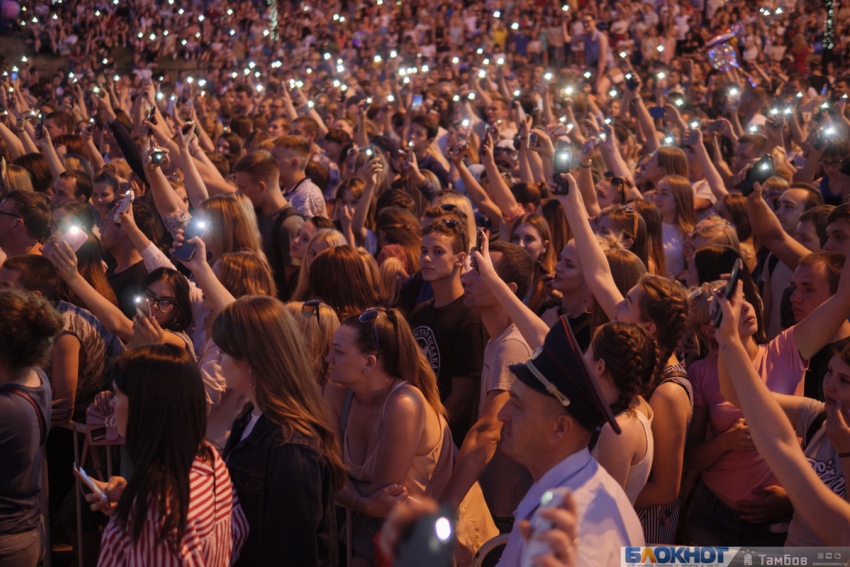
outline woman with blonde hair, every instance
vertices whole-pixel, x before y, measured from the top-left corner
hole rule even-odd
[[[470,249],[475,244],[477,236],[477,228],[472,203],[466,196],[456,191],[449,190],[439,191],[430,204],[433,206],[439,206],[454,205],[462,213],[461,217],[463,218],[470,245]]]
[[[537,312],[546,299],[547,293],[544,287],[543,277],[553,273],[557,260],[557,254],[551,245],[549,228],[544,217],[535,213],[529,213],[521,216],[514,221],[509,236],[510,242],[523,248],[535,263],[536,267],[532,284],[527,297],[523,299],[531,310]]]
[[[359,567],[375,564],[373,538],[396,503],[405,500],[409,496],[439,499],[449,479],[453,462],[453,442],[433,371],[417,343],[407,322],[398,310],[369,309],[346,319],[334,335],[334,347],[328,357],[330,365],[330,381],[325,390],[325,400],[333,423],[339,423],[340,440],[347,473],[346,486],[336,494],[337,501],[354,512],[350,528],[353,538],[353,560],[350,567]]]
[[[251,400],[235,423],[223,455],[250,527],[249,537],[235,566],[278,563],[283,555],[294,565],[335,565],[338,561],[334,492],[344,486],[345,472],[336,437],[328,418],[304,338],[295,319],[284,305],[273,297],[248,297],[227,305],[216,318],[212,331],[213,339],[221,350],[221,368],[231,389]]]
[[[7,165],[2,181],[3,183],[3,195],[12,191],[18,190],[31,192],[34,191],[32,182],[32,178],[29,172],[21,166],[13,164]]]
[[[308,241],[300,267],[296,287],[292,295],[293,300],[302,300],[309,299],[310,295],[309,271],[312,263],[318,254],[327,249],[345,245],[348,244],[344,236],[339,231],[332,229],[320,229],[315,231]]]
[[[266,259],[262,247],[262,242],[255,214],[248,198],[238,193],[214,196],[204,201],[201,206],[203,214],[208,226],[203,238],[211,254],[214,261],[225,253],[232,252],[250,251],[259,257]]]
[[[318,300],[311,300],[303,302],[297,301],[287,303],[286,307],[294,317],[304,335],[311,360],[312,367],[319,385],[323,388],[328,380],[328,364],[325,360],[332,347],[333,336],[339,326],[339,319],[332,308]]]

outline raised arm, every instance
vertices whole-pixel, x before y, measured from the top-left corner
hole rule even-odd
[[[702,131],[696,128],[696,135],[695,142],[690,146],[701,165],[707,182],[713,194],[717,200],[722,199],[728,192],[722,177],[712,161],[705,147]],[[688,135],[695,130],[687,130]]]
[[[194,136],[194,128],[201,129],[196,126],[184,136],[184,129],[188,129],[188,124],[180,129],[177,134],[177,143],[184,176],[185,187],[193,209],[200,210],[202,202],[210,197],[205,184],[195,164],[193,157],[190,152],[189,146]]]
[[[756,182],[753,191],[746,199],[747,212],[754,235],[758,241],[762,244],[791,270],[795,270],[800,260],[811,252],[804,246],[792,238],[784,230],[773,212],[762,197],[763,189],[760,183]]]
[[[70,245],[65,242],[52,240],[46,256],[54,265],[58,273],[103,325],[107,330],[126,342],[133,338],[133,325],[131,320],[126,317],[120,309],[109,301],[90,285],[78,271],[77,257]]]
[[[803,360],[810,360],[813,356],[830,343],[835,335],[846,322],[850,313],[850,268],[846,271],[842,270],[837,290],[835,294],[819,306],[804,319],[796,324],[793,328],[794,339],[800,355]]]
[[[780,406],[754,368],[748,354],[736,332],[743,299],[742,286],[740,282],[732,302],[727,301],[722,294],[716,294],[715,298],[723,310],[723,321],[716,337],[727,368],[736,368],[735,372],[730,375],[749,426],[749,432],[759,452],[787,492],[796,513],[800,513],[815,533],[828,546],[850,546],[850,505],[828,487],[817,475],[801,449],[795,432]]]
[[[218,313],[236,300],[232,294],[224,286],[214,273],[206,258],[206,248],[202,239],[197,236],[188,241],[196,246],[195,252],[190,260],[185,261],[180,260],[192,273],[198,285],[203,291],[212,311]],[[183,238],[182,231],[178,231],[174,244],[175,248],[183,245]]]
[[[381,173],[382,167],[380,159],[375,158],[363,164],[358,174],[362,173],[365,178],[366,176],[364,190],[354,212],[351,223],[351,229],[354,235],[359,237],[365,239],[367,235],[367,231],[365,227],[365,223],[371,203],[372,198],[377,188],[377,175]]]
[[[477,265],[480,275],[496,298],[507,312],[513,322],[522,335],[529,347],[533,350],[543,345],[545,338],[549,331],[549,326],[524,304],[521,299],[517,297],[514,290],[498,276],[489,254],[489,242],[483,233],[483,229],[478,229],[482,247],[481,251],[474,248],[471,253],[473,260]]]
[[[557,196],[564,208],[569,225],[572,230],[586,282],[597,303],[611,320],[615,319],[617,311],[617,305],[623,301],[624,297],[615,284],[608,261],[593,232],[589,223],[581,197],[574,179],[568,173],[566,177],[570,185],[569,192],[566,196]]]
[[[509,187],[502,177],[495,162],[493,153],[494,141],[489,133],[482,142],[480,150],[481,157],[489,183],[490,194],[493,200],[500,210],[503,217],[509,219],[516,215],[516,212],[519,206]]]

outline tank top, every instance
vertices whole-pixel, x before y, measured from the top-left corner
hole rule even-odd
[[[643,430],[646,442],[646,450],[642,459],[638,463],[630,464],[625,484],[624,490],[630,501],[633,505],[650,476],[654,453],[654,444],[651,430],[652,414],[648,417],[641,411],[635,411],[636,416]],[[592,449],[591,454],[594,458],[598,458],[599,450],[599,446],[597,443]],[[606,424],[605,427],[611,427]]]
[[[426,495],[435,498],[439,498],[450,477],[453,459],[452,449],[453,443],[447,423],[443,417],[438,415],[441,428],[441,438],[427,454],[414,456],[411,466],[404,483],[410,494]],[[381,443],[383,424],[383,418],[387,402],[395,391],[403,387],[415,387],[404,381],[393,388],[382,406],[380,433],[378,442],[362,464],[357,464],[352,461],[349,451],[347,429],[344,433],[343,442],[344,463],[349,477],[363,483],[370,483],[374,477],[377,455]]]

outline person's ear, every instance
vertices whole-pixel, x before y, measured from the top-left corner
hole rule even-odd
[[[517,284],[515,282],[511,282],[507,284],[512,293],[516,294],[516,292],[518,288]]]
[[[366,356],[366,363],[363,370],[363,374],[367,374],[375,369],[377,365],[377,358],[375,354],[371,354]]]
[[[562,413],[553,419],[552,424],[552,436],[555,441],[570,437],[576,426],[576,423],[573,417],[567,413]]]
[[[713,325],[705,324],[700,327],[702,334],[706,337],[710,339],[715,339],[716,330]]]
[[[86,203],[87,201],[87,200],[86,196],[81,194],[82,195],[79,195],[75,196],[75,200],[79,201],[82,203]]]
[[[461,252],[457,254],[457,259],[455,263],[455,267],[463,268],[464,267],[467,255],[465,252]]]
[[[548,250],[550,243],[547,239],[546,241],[543,241],[541,256],[546,254]]]
[[[655,337],[655,334],[657,330],[657,328],[656,324],[652,322],[649,322],[642,325],[644,329],[650,336]]]
[[[261,194],[265,193],[268,187],[265,181],[258,181],[258,187]]]
[[[634,244],[634,240],[630,238],[627,238],[623,240],[623,247],[627,249],[631,249]]]

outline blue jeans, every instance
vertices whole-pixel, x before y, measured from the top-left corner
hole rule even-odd
[[[0,564],[4,567],[36,567],[42,554],[42,539],[39,528],[18,534],[4,535],[0,535]]]
[[[728,506],[700,481],[692,497],[687,517],[686,543],[690,546],[718,546],[783,547],[787,534],[787,525],[790,521],[792,515],[762,523],[752,523],[740,518],[738,512]],[[777,528],[783,529],[777,534]],[[772,531],[770,526],[776,526]]]

